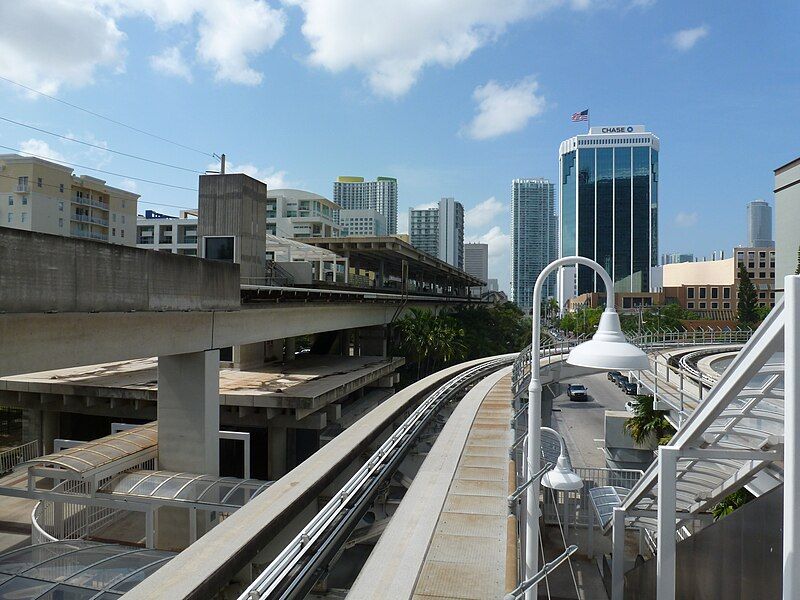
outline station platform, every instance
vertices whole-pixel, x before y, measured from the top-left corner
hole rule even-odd
[[[440,434],[399,507],[361,571],[348,596],[349,600],[372,599],[386,596],[388,589],[394,599],[438,600],[451,598],[485,600],[504,597],[505,593],[516,585],[516,540],[508,538],[509,524],[508,497],[510,469],[508,451],[513,441],[512,416],[511,367],[501,370],[476,384],[459,403]]]

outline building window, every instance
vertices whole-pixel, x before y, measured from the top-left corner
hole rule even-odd
[[[27,214],[26,212],[22,212],[21,215],[21,223],[25,223],[26,222]]]
[[[8,223],[12,223],[13,219],[13,213],[11,212],[9,212],[7,216],[7,221]]]
[[[9,206],[13,206],[14,202],[13,203],[13,198],[14,197],[10,196],[8,198],[8,204]]]
[[[727,287],[726,287],[724,288],[723,289],[723,299],[730,299],[731,295],[731,288]]]
[[[706,288],[702,287],[700,288],[699,289],[699,298],[702,299],[706,298],[707,291]]]
[[[730,302],[724,302],[723,304],[723,308],[726,309],[730,309]]]
[[[759,272],[759,278],[763,279],[767,277],[766,272]]]
[[[695,290],[693,287],[689,287],[688,289],[687,287],[687,298],[693,299],[695,296]]]
[[[116,236],[116,229],[114,228],[112,228],[112,236]]]
[[[717,309],[718,307],[718,303],[716,302],[712,302],[711,304],[711,308],[713,309]]]
[[[125,215],[121,215],[121,223],[124,224],[125,224]]]
[[[41,188],[43,184],[43,181],[41,177],[40,177],[38,178],[37,179],[37,187]]]
[[[63,218],[59,218],[58,223],[59,221],[59,227],[62,228],[63,228],[64,220]]]
[[[22,196],[22,205],[27,205],[28,203],[28,197],[26,196]]]
[[[717,299],[719,296],[719,288],[714,287],[712,288],[711,289],[711,298],[713,299]]]
[[[116,213],[112,213],[112,222],[116,222]]]
[[[120,237],[123,238],[125,237],[125,233],[124,229],[121,229],[120,232]]]
[[[766,299],[766,292],[759,292],[759,299]],[[23,214],[24,216],[24,213]],[[23,220],[24,222],[24,219]]]
[[[689,309],[693,309],[694,307],[694,302],[688,302],[687,304],[687,308]]]
[[[58,204],[58,210],[61,212],[65,211],[64,210],[64,201],[59,201]]]
[[[60,193],[64,193],[64,184],[59,184],[59,191]]]
[[[699,304],[699,308],[701,309],[705,309],[706,307],[706,302],[700,302]]]

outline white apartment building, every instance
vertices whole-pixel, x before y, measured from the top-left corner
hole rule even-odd
[[[795,274],[798,264],[798,252],[800,252],[800,190],[800,156],[794,160],[774,170],[775,184],[775,250],[775,265],[776,289],[783,291],[785,276]]]
[[[72,168],[47,160],[13,154],[0,155],[0,226],[71,237],[75,237],[130,246],[136,245],[136,226],[138,194],[110,186],[103,180],[86,175],[75,176]]]
[[[437,207],[421,209],[410,209],[409,214],[409,233],[410,243],[415,247],[460,269],[464,269],[464,212],[463,205],[452,198],[445,197],[440,200]]]
[[[147,210],[144,217],[140,216],[137,220],[136,245],[140,248],[162,251],[191,256],[197,256],[197,210],[182,210],[178,218]]]
[[[342,209],[338,211],[338,222],[341,229],[341,235],[352,237],[381,236],[387,235],[387,229],[386,218],[380,213],[375,210],[369,209]]]
[[[389,177],[379,177],[374,181],[365,181],[363,177],[340,176],[334,183],[334,202],[343,209],[348,210],[354,209],[359,210],[368,209],[375,210],[386,218],[387,234],[392,235],[397,234],[397,216],[398,196],[397,179]]]
[[[322,196],[311,192],[295,189],[277,189],[267,191],[267,233],[285,238],[340,237],[341,227],[336,221],[336,212],[340,208],[337,204]]]

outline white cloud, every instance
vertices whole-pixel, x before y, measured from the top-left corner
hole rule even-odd
[[[117,27],[116,23],[91,3],[71,0],[28,0],[24,2],[0,1],[0,75],[46,93],[55,95],[62,86],[80,87],[92,83],[97,71],[103,68],[122,69],[125,53],[122,47],[125,36]]]
[[[42,140],[31,138],[20,143],[19,147],[23,154],[27,154],[46,159],[62,162],[66,160],[63,154],[56,150],[50,147],[48,143]]]
[[[530,119],[542,113],[546,105],[544,97],[537,94],[538,84],[531,76],[505,87],[492,80],[474,90],[473,97],[478,104],[477,113],[471,122],[465,128],[465,133],[471,138],[481,140],[492,138],[523,129]]]
[[[268,190],[290,188],[297,187],[299,184],[288,179],[286,170],[278,170],[273,167],[260,168],[250,163],[235,165],[231,163],[226,163],[226,173],[244,173],[267,184]],[[219,163],[212,163],[208,165],[207,169],[211,171],[219,171]]]
[[[675,218],[675,224],[681,227],[687,228],[695,226],[698,223],[699,217],[697,212],[679,212]]]
[[[190,67],[183,56],[180,46],[173,46],[164,49],[162,53],[150,57],[150,63],[152,68],[156,71],[166,75],[178,77],[190,82],[192,81],[192,75]]]
[[[681,30],[675,33],[671,38],[671,42],[674,48],[680,51],[687,51],[694,47],[697,42],[708,35],[710,30],[708,26],[704,25],[699,26],[699,27]]]
[[[465,225],[468,230],[483,228],[493,222],[496,217],[502,214],[507,210],[507,206],[492,196],[466,211],[465,218]]]
[[[438,202],[434,201],[434,202],[425,203],[423,204],[417,205],[412,208],[415,210],[426,210],[434,208],[436,208],[439,206]]]
[[[497,278],[501,289],[506,288],[510,283],[509,273],[511,240],[511,236],[507,233],[503,232],[499,226],[493,226],[485,233],[481,235],[469,237],[464,241],[486,243],[489,247],[489,278]]]
[[[134,193],[138,193],[138,183],[131,179],[125,178],[120,181],[119,186],[120,188],[128,191]]]
[[[512,23],[536,16],[550,8],[563,4],[561,0],[429,0],[422,1],[373,0],[283,0],[285,4],[300,6],[306,16],[301,31],[311,46],[310,63],[337,73],[352,68],[364,73],[371,88],[378,95],[396,97],[405,94],[416,81],[425,67],[432,66],[452,67],[468,58],[476,50],[495,41]]]

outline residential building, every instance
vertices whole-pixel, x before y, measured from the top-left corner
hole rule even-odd
[[[512,183],[511,246],[511,300],[527,313],[532,309],[533,291],[536,280],[543,269],[557,257],[558,240],[557,221],[555,214],[555,192],[553,183],[546,179],[514,179]],[[555,292],[555,277],[549,277],[542,290],[545,296],[553,296]]]
[[[574,136],[562,142],[559,151],[559,170],[560,174],[559,209],[561,224],[559,256],[579,255],[593,259],[606,269],[612,277],[617,292],[647,292],[650,288],[650,271],[658,264],[658,170],[659,138],[640,125],[591,127],[588,134]],[[560,296],[563,301],[571,295],[602,290],[603,284],[591,269],[579,266],[575,275],[564,280]]]
[[[341,229],[340,235],[345,236],[355,236],[359,237],[374,236],[382,236],[387,235],[387,226],[385,216],[373,209],[342,209],[338,211],[338,222]]]
[[[409,209],[409,238],[410,242],[414,247],[435,257],[438,257],[439,247],[439,211],[438,207],[415,209]]]
[[[191,256],[197,256],[197,210],[182,210],[179,217],[170,216],[146,209],[144,217],[139,216],[137,220],[136,243],[137,247]]]
[[[385,217],[388,235],[394,235],[397,231],[397,217],[398,195],[397,179],[389,177],[379,177],[374,181],[365,181],[363,177],[339,176],[334,184],[334,202],[343,209],[354,209],[358,210],[369,209],[375,210]]]
[[[694,261],[694,255],[690,253],[670,253],[666,254],[666,253],[662,255],[662,259],[661,264],[663,265],[670,264],[674,264]]]
[[[415,247],[460,269],[464,269],[464,212],[463,205],[450,197],[445,197],[440,200],[437,207],[421,209],[410,209],[409,214],[409,232],[411,243]]]
[[[760,199],[751,202],[747,204],[748,247],[774,247],[774,242],[772,230],[772,207],[765,201]]]
[[[438,258],[460,269],[464,270],[464,209],[462,204],[450,196],[439,200],[439,241]]]
[[[737,263],[736,274],[736,282],[738,290],[739,278],[739,266],[744,265],[753,284],[757,291],[759,305],[772,307],[775,303],[775,284],[776,256],[774,246],[765,247],[735,247],[734,254]]]
[[[777,280],[776,286],[781,292],[784,286],[784,276],[795,274],[800,264],[800,206],[800,156],[794,160],[774,170],[775,182],[775,210],[776,224],[775,231],[776,253],[776,265],[775,272]]]
[[[267,191],[267,208],[266,221],[268,234],[286,238],[339,237],[341,228],[336,221],[336,213],[340,207],[330,200],[320,195],[307,191],[295,189],[276,189]]]
[[[71,237],[76,237],[129,246],[136,246],[136,226],[138,194],[110,186],[103,180],[86,175],[75,176],[72,168],[44,159],[13,154],[0,155],[0,226]]]

